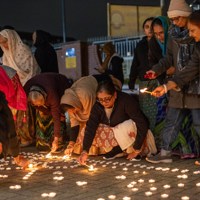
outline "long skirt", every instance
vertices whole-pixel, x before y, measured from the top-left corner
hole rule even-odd
[[[14,112],[12,109],[12,111],[14,115],[16,131],[18,137],[22,146],[26,146],[31,144],[35,142],[35,122],[34,124],[35,115],[34,110],[28,105],[26,111],[15,110]]]
[[[54,126],[53,119],[51,115],[45,115],[41,112],[40,111],[36,111],[36,147],[41,151],[50,151],[54,137]],[[65,145],[64,142],[66,138],[66,125],[65,118],[66,117],[62,116],[60,121],[61,123],[60,133],[61,137],[59,138],[58,151],[63,149],[64,145]]]
[[[133,127],[134,131],[131,130],[131,133],[135,132],[134,134],[130,134],[129,129],[123,128],[126,127],[131,127],[126,125],[128,120],[120,124],[115,127],[111,127],[107,125],[103,124],[100,124],[96,131],[95,137],[93,141],[92,145],[89,151],[89,155],[99,155],[96,153],[102,154],[102,152],[105,153],[111,151],[113,147],[117,146],[119,145],[122,149],[123,150],[127,150],[128,148],[133,146],[137,132],[136,128]],[[152,153],[156,153],[157,150],[154,141],[153,134],[149,133],[146,138],[143,144],[142,148],[141,155],[147,155]],[[118,141],[124,139],[122,138],[126,138],[126,140],[122,145],[122,143]],[[94,153],[94,149],[97,150],[97,149],[102,151],[97,152],[96,150]],[[120,133],[121,137],[118,133],[118,137],[117,135],[116,136],[117,132]],[[76,153],[75,150],[74,153]],[[129,153],[131,152],[126,152]]]

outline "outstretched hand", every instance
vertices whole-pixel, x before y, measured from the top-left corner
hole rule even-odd
[[[165,88],[161,85],[162,86],[159,86],[152,91],[151,95],[156,96],[154,97],[159,97],[163,96],[166,92]]]
[[[77,160],[79,163],[79,164],[84,165],[86,165],[86,162],[88,158],[88,153],[87,153],[83,151],[80,156],[79,156]]]

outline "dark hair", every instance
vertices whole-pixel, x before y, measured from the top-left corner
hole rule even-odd
[[[97,88],[96,93],[105,92],[108,94],[113,95],[116,90],[114,85],[112,81],[110,80],[107,80],[103,81],[99,83]]]
[[[200,27],[200,10],[195,10],[197,11],[192,12],[188,18],[188,22],[198,27]]]
[[[146,18],[144,21],[142,26],[144,30],[144,27],[147,21],[153,21],[154,19],[154,17],[148,17],[150,18]]]
[[[162,22],[159,18],[155,18],[152,22],[151,26],[152,30],[155,25],[163,26]]]
[[[68,112],[66,111],[69,109],[75,108],[71,105],[67,104],[61,104],[60,107],[62,113]]]

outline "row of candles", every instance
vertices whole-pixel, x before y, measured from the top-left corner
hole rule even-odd
[[[188,175],[184,173],[186,173],[190,171],[187,169],[181,170],[177,168],[172,169],[165,167],[166,168],[158,167],[154,168],[154,166],[149,166],[138,164],[133,165],[132,163],[125,163],[127,162],[122,163],[109,161],[110,162],[100,161],[93,161],[95,160],[91,161],[94,162],[105,165],[105,167],[109,165],[110,164],[112,164],[112,169],[114,165],[115,167],[120,166],[126,165],[127,166],[122,168],[122,169],[125,173],[129,171],[130,171],[128,167],[132,165],[133,167],[137,167],[141,169],[145,168],[149,170],[151,169],[163,171],[180,172],[183,174],[177,175],[178,180],[179,179],[187,179]],[[69,161],[72,159],[70,157],[62,156],[64,157],[53,156],[50,154],[44,157],[49,160],[50,160],[49,162],[45,161],[43,164],[45,163],[45,168],[48,167],[48,163],[55,163],[51,161],[52,160],[54,159],[56,163],[60,160]],[[128,183],[127,188],[129,188],[134,192],[136,192],[140,189],[134,186],[138,184],[138,183],[143,184],[141,183],[147,182],[143,179],[139,179],[136,181],[132,181],[129,185]],[[34,167],[38,165],[31,164],[29,167],[32,169],[27,175],[22,178],[26,180],[30,178],[34,173],[36,171],[36,167]],[[144,192],[145,196],[150,196],[154,194],[152,193],[158,189],[158,188],[152,185],[149,189],[149,191]],[[40,196],[45,197],[52,197],[57,194],[52,192],[53,193],[44,193]],[[78,186],[82,186],[87,185],[87,181],[77,181],[76,183]],[[85,165],[88,169],[90,171],[94,171],[98,169],[91,165]],[[52,179],[59,181],[59,180],[63,180],[64,176],[56,176]],[[21,185],[13,185],[15,186],[10,186],[10,189],[21,189]],[[121,176],[116,176],[116,179],[126,179],[126,175],[119,175]],[[171,188],[171,186],[167,184],[162,186],[162,188],[166,190]],[[168,198],[170,194],[164,193],[162,195],[161,193],[161,198]],[[150,179],[147,181],[151,184],[157,183],[155,179]],[[177,186],[181,188],[185,186],[186,182],[184,183],[177,183]],[[56,171],[52,174],[57,175],[62,175],[62,171]],[[2,170],[11,170],[11,168],[9,167],[4,168],[2,164],[1,166]],[[110,194],[109,199],[115,199],[117,195],[111,195]],[[180,198],[183,200],[188,200],[189,198],[188,196],[184,196]],[[134,174],[138,174],[141,172],[138,170],[134,170],[133,172]],[[144,175],[149,174],[149,172],[143,171],[142,174]],[[193,174],[199,174],[200,172],[200,171],[194,171]],[[196,187],[200,187],[200,183],[196,183]],[[0,175],[0,177],[5,178],[6,178],[5,175]],[[129,197],[125,197],[122,199],[132,199]],[[90,164],[91,160],[89,160]],[[159,185],[159,189],[161,188]]]

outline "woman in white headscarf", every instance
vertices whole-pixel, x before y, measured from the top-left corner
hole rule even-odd
[[[40,69],[29,47],[23,43],[23,42],[15,30],[5,29],[0,32],[0,46],[3,51],[3,55],[2,59],[3,65],[9,66],[16,70],[19,76],[20,80],[23,86],[31,77],[32,77],[36,75],[36,74],[40,72]]]
[[[2,64],[10,67],[17,71],[22,86],[24,86],[27,81],[41,71],[32,53],[30,48],[26,45],[23,42],[18,34],[15,30],[7,29],[5,29],[0,32],[0,46],[3,52],[2,60]],[[20,111],[12,110],[15,119],[16,131],[21,141],[21,146],[26,146],[30,144],[34,141],[34,127],[32,123],[31,122],[30,117],[32,116],[31,111],[29,107],[28,106],[26,111]],[[29,123],[25,123],[28,119]]]

